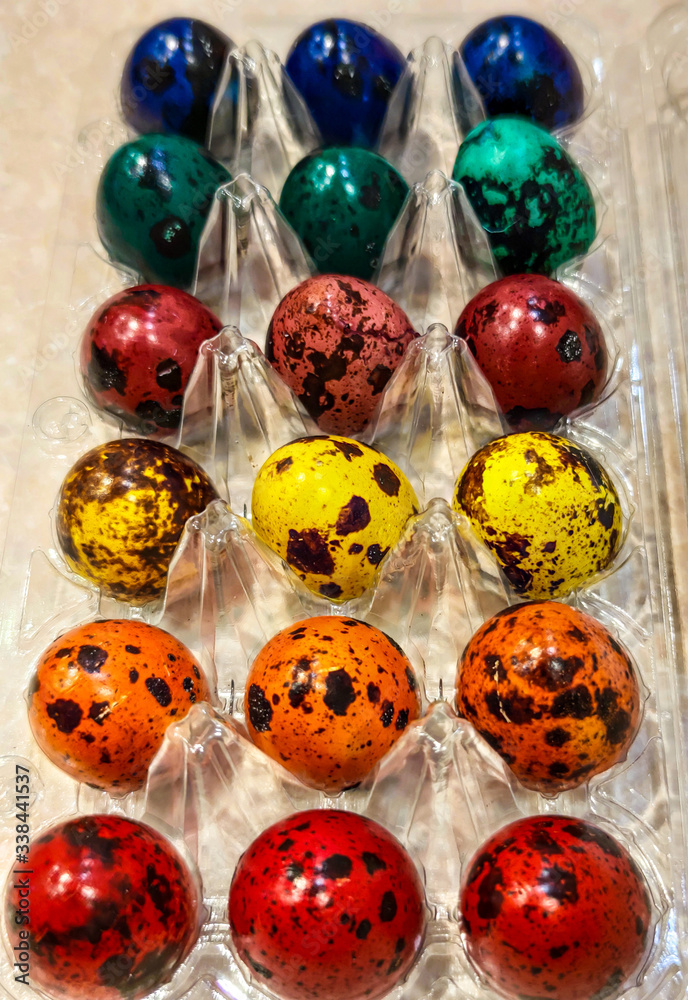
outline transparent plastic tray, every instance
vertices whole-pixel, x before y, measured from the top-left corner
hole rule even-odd
[[[407,847],[423,875],[431,919],[421,957],[394,997],[488,996],[465,953],[458,922],[458,887],[465,864],[487,836],[518,816],[553,812],[593,819],[627,845],[646,876],[654,904],[654,937],[642,971],[623,988],[627,996],[674,998],[685,993],[686,891],[686,690],[680,614],[685,540],[683,438],[688,411],[682,347],[685,292],[673,264],[683,259],[680,156],[685,112],[669,93],[665,66],[681,15],[658,21],[644,46],[602,53],[594,29],[571,17],[557,28],[583,68],[587,91],[586,116],[562,140],[593,183],[599,229],[591,252],[558,275],[590,304],[603,324],[614,361],[603,399],[558,429],[599,457],[620,487],[626,529],[622,549],[607,572],[566,599],[605,623],[630,649],[647,692],[642,725],[625,761],[583,787],[550,799],[525,789],[452,707],[457,660],[470,635],[488,616],[516,599],[464,519],[449,510],[454,481],[469,456],[503,428],[493,400],[450,331],[472,292],[490,279],[488,258],[459,197],[439,171],[450,169],[458,142],[450,109],[438,110],[437,129],[419,137],[428,119],[419,113],[407,148],[408,180],[417,183],[404,220],[387,242],[380,279],[425,333],[388,387],[366,437],[398,462],[415,485],[423,508],[382,563],[375,587],[356,602],[335,607],[307,592],[250,529],[250,490],[256,471],[273,449],[313,428],[254,348],[277,300],[307,268],[257,183],[278,185],[289,144],[255,169],[260,176],[235,180],[231,198],[216,207],[249,237],[257,229],[275,236],[274,247],[244,258],[243,266],[265,278],[241,297],[217,279],[232,268],[209,236],[199,272],[229,327],[204,350],[187,397],[178,443],[204,465],[224,497],[188,523],[172,566],[164,602],[140,610],[103,597],[68,572],[54,540],[51,514],[64,474],[88,448],[126,433],[91,406],[80,385],[76,360],[82,330],[97,305],[134,279],[111,266],[98,242],[93,209],[97,180],[108,155],[129,136],[116,108],[117,79],[136,33],[116,37],[96,58],[84,100],[74,162],[67,170],[61,221],[5,553],[2,634],[7,725],[0,767],[3,858],[12,858],[15,830],[14,774],[17,763],[29,769],[31,833],[75,814],[104,811],[146,819],[176,841],[199,868],[208,912],[198,943],[176,975],[156,996],[257,998],[265,992],[233,952],[227,924],[227,892],[238,857],[262,828],[296,809],[325,805],[356,811],[380,821]],[[314,613],[347,613],[380,625],[405,647],[421,679],[424,713],[361,786],[334,799],[304,787],[250,744],[243,723],[243,692],[249,664],[262,644],[281,627]],[[25,708],[28,680],[39,654],[61,631],[95,617],[139,617],[160,624],[188,644],[217,684],[214,706],[199,705],[170,728],[143,790],[119,800],[71,780],[44,758],[32,737]],[[495,5],[467,4],[449,21],[394,16],[383,29],[407,52],[433,35],[455,46]],[[276,21],[254,14],[251,23],[262,43],[283,57],[305,21]],[[195,10],[232,35],[231,3]],[[9,996],[20,997],[5,947],[0,966],[0,983]],[[434,174],[425,182],[414,150],[420,148]],[[434,41],[417,58],[442,57],[443,47]],[[448,236],[461,234],[464,254],[455,254]]]

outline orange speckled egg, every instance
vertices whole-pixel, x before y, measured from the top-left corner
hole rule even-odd
[[[414,669],[401,648],[387,634],[362,621],[334,616],[321,616],[299,622],[279,632],[262,649],[252,664],[246,687],[245,704],[248,730],[255,744],[309,786],[332,792],[354,786],[362,780],[420,713],[420,699]]]
[[[640,725],[640,689],[632,659],[605,626],[591,617],[567,605],[549,601],[536,601],[505,609],[488,620],[472,637],[462,655],[457,680],[457,709],[503,758],[517,777],[527,787],[550,794],[573,788],[624,759]]]
[[[169,724],[184,717],[195,702],[210,700],[210,689],[199,665],[185,645],[163,630],[136,620],[107,620],[83,624],[60,636],[41,656],[29,687],[29,719],[35,739],[51,761],[74,778],[116,794],[138,789],[144,782],[151,761],[158,749]]]

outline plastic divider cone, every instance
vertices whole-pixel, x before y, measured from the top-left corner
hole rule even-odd
[[[209,129],[208,146],[212,154],[224,163],[233,175],[247,171],[260,183],[268,187],[274,197],[278,198],[283,184],[291,169],[308,153],[322,144],[321,136],[303,99],[289,77],[276,54],[253,40],[229,53],[218,87]]]
[[[226,324],[237,326],[263,348],[272,315],[277,305],[288,291],[313,273],[311,262],[299,238],[283,216],[269,191],[246,173],[242,173],[218,189],[200,241],[195,280],[191,291]]]
[[[434,168],[420,181],[413,184],[398,218],[387,240],[374,282],[404,309],[417,330],[426,330],[431,323],[441,322],[449,329],[453,329],[463,308],[478,291],[498,277],[487,237],[479,223],[462,187]]]
[[[450,177],[460,144],[467,133],[485,117],[481,99],[467,72],[460,55],[438,37],[432,36],[424,44],[409,54],[406,67],[393,93],[381,132],[378,151],[394,165],[409,183],[421,181],[429,171],[438,169]]]

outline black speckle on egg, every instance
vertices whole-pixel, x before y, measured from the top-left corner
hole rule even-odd
[[[365,940],[369,934],[372,927],[371,923],[366,917],[360,921],[356,930],[356,938],[360,940]]]
[[[156,223],[151,227],[149,235],[158,253],[164,258],[174,260],[181,258],[190,252],[192,245],[191,233],[186,223],[178,217],[166,217]]]
[[[81,645],[77,657],[77,661],[80,667],[88,673],[98,673],[107,660],[108,656],[107,652],[103,649],[97,646],[91,645]]]
[[[161,707],[165,707],[169,706],[172,700],[172,696],[169,686],[163,678],[152,676],[145,679],[145,686]]]
[[[273,710],[263,691],[258,685],[252,684],[249,689],[248,698],[248,706],[249,716],[251,724],[257,732],[265,732],[270,730],[270,723],[272,719]]]
[[[328,547],[327,539],[323,538],[319,531],[315,529],[309,529],[299,532],[293,529],[289,529],[289,540],[287,546],[287,563],[304,573],[312,573],[326,575],[331,575],[334,571],[334,562]]]
[[[334,880],[347,878],[351,875],[352,867],[352,860],[347,856],[339,854],[334,854],[324,860],[321,867],[321,873],[323,877],[329,880]]]
[[[481,919],[488,920],[493,920],[498,917],[505,897],[499,889],[504,887],[504,879],[502,871],[497,865],[488,870],[479,887],[478,894],[478,914]]]
[[[385,700],[382,705],[382,709],[380,718],[383,728],[387,728],[392,723],[395,709],[393,704],[390,700]]]
[[[343,536],[362,530],[370,523],[371,519],[368,504],[364,498],[354,495],[340,511],[336,523],[336,533]]]
[[[564,363],[568,363],[580,360],[582,353],[582,346],[578,336],[573,330],[567,330],[562,336],[556,345],[556,352]]]
[[[395,917],[397,913],[397,901],[394,893],[390,889],[383,894],[379,914],[380,920],[383,922],[391,922]]]
[[[327,707],[336,715],[342,716],[347,714],[348,708],[355,700],[356,696],[351,677],[344,668],[328,673],[326,680],[326,692],[322,699]]]
[[[89,709],[89,718],[97,724],[97,725],[102,726],[106,717],[110,714],[110,706],[108,701],[103,701],[101,702],[92,702]]]
[[[160,387],[172,392],[178,392],[182,386],[182,373],[179,364],[171,358],[167,358],[157,364],[156,371],[156,382]]]
[[[377,685],[370,681],[367,686],[367,696],[369,701],[374,704],[378,703],[380,699],[380,689]]]
[[[399,492],[400,484],[399,478],[389,466],[383,463],[378,463],[374,466],[373,473],[375,481],[383,492],[389,496],[397,496]]]
[[[62,699],[57,699],[56,701],[48,705],[46,709],[48,715],[53,721],[60,732],[68,734],[74,731],[79,725],[82,719],[83,714],[79,705],[72,700]]]
[[[574,903],[578,901],[578,883],[575,873],[556,865],[543,867],[537,883],[548,896],[562,904],[567,903]]]

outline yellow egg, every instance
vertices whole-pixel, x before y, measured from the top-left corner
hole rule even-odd
[[[516,593],[539,598],[562,596],[583,583],[610,563],[618,549],[622,531],[622,514],[618,494],[609,476],[592,455],[571,442],[548,433],[530,432],[499,438],[479,450],[469,461],[457,481],[453,503],[454,508],[468,517],[474,529],[493,552]]]
[[[360,596],[373,581],[379,564],[387,552],[398,540],[408,517],[418,512],[418,501],[410,484],[399,468],[381,453],[366,445],[340,436],[325,436],[298,439],[277,450],[262,466],[254,484],[252,499],[252,524],[259,536],[284,559],[312,591],[339,602]]]
[[[187,519],[203,510],[218,494],[201,468],[176,449],[152,440],[135,438],[109,442],[90,451],[73,466],[62,484],[57,507],[57,536],[66,561],[72,570],[100,588],[107,595],[136,604],[141,604],[161,596],[171,560]]]

